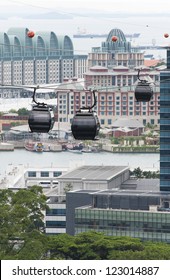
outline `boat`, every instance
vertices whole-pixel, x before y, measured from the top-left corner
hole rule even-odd
[[[78,154],[82,154],[82,150],[72,149],[67,149],[67,151]]]
[[[82,150],[82,153],[96,153],[100,152],[100,151],[99,147],[95,146],[86,146],[88,147],[84,147]]]
[[[43,152],[44,148],[43,150],[43,143],[41,142],[36,142],[30,141],[32,142],[26,142],[24,146],[26,150],[31,151],[39,152]]]

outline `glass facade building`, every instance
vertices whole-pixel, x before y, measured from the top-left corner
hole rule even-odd
[[[169,212],[162,212],[156,211],[156,212],[136,210],[109,209],[96,209],[89,207],[83,207],[75,209],[75,234],[92,230],[105,233],[106,235],[115,236],[128,236],[136,238],[140,238],[143,240],[157,241],[170,242],[170,217]]]
[[[160,74],[160,191],[170,191],[170,50],[167,50],[167,67],[166,71],[162,71]]]

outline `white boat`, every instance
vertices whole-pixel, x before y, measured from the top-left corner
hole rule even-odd
[[[86,153],[92,153],[93,152],[91,148],[85,148],[81,150],[83,151],[81,152]]]
[[[98,153],[99,151],[100,150],[96,147],[93,147],[89,146],[82,149],[83,154],[84,153]]]
[[[67,149],[67,151],[74,153],[81,154],[82,152],[82,150],[74,149]]]
[[[25,145],[25,149],[29,151],[42,152],[43,152],[44,149],[43,144],[44,143],[38,142],[26,142]]]

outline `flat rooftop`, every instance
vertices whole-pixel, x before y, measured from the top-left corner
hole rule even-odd
[[[109,180],[118,175],[130,169],[126,166],[105,166],[101,165],[103,166],[82,166],[76,169],[71,171],[66,174],[60,176],[60,179],[66,179],[83,180],[81,179],[88,180]]]
[[[162,191],[160,191],[160,180],[158,179],[134,179],[132,180],[128,180],[120,186],[120,188],[108,190],[104,190],[96,192],[98,196],[99,195],[105,195],[124,196],[137,196],[142,197],[140,196],[155,197],[166,197],[169,201],[170,197],[170,192]],[[122,188],[122,186],[126,186],[126,188]],[[133,183],[133,188],[132,186]]]

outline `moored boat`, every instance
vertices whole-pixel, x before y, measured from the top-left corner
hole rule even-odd
[[[67,151],[78,154],[81,154],[82,152],[82,150],[74,149],[67,149]]]
[[[26,142],[24,146],[26,150],[30,151],[43,152],[43,143],[41,142],[36,142],[30,141],[32,142]]]

